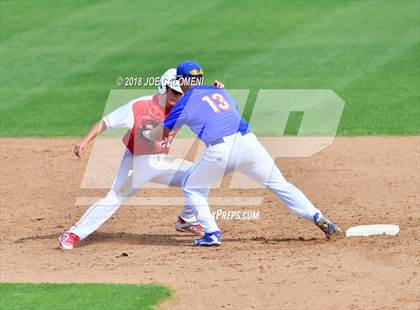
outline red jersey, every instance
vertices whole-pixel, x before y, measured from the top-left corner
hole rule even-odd
[[[157,142],[146,139],[139,130],[139,126],[146,125],[151,129],[161,124],[169,112],[169,110],[165,112],[165,108],[160,106],[157,96],[156,94],[152,97],[145,97],[140,99],[132,104],[132,110],[134,118],[134,123],[132,129],[127,132],[123,139],[124,143],[133,155],[145,155],[167,153],[169,152],[170,145],[177,131],[171,131],[167,137],[163,141]]]

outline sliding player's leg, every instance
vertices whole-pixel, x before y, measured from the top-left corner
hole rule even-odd
[[[165,170],[151,181],[161,184],[169,185],[177,187],[181,187],[182,180],[183,180],[187,172],[192,166],[192,162],[185,160],[174,158],[170,156],[166,156],[161,159],[163,162],[160,168]],[[181,211],[175,224],[176,230],[182,232],[187,232],[192,233],[198,235],[203,235],[202,227],[198,223],[197,219],[194,215],[192,208],[189,204],[185,203]]]

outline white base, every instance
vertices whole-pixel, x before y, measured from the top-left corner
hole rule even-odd
[[[372,225],[366,225],[356,226],[349,228],[346,232],[346,237],[355,236],[361,236],[382,235],[384,234],[389,235],[394,235],[398,234],[399,230],[399,226],[397,225],[385,224],[374,224]]]

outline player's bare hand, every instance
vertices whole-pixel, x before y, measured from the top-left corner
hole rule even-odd
[[[87,148],[87,144],[82,141],[74,146],[74,155],[78,157],[79,159],[85,153]]]
[[[218,88],[224,89],[225,87],[224,83],[222,83],[222,82],[218,80],[214,80],[213,83],[214,86]]]

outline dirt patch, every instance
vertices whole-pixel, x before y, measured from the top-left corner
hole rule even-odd
[[[360,137],[356,138],[337,138],[333,146],[310,158],[278,159],[278,164],[287,178],[303,190],[318,207],[344,229],[357,224],[388,223],[400,225],[401,233],[395,237],[348,238],[327,242],[316,228],[300,219],[289,211],[270,193],[263,190],[236,190],[243,196],[264,196],[259,221],[220,221],[225,243],[219,248],[192,248],[191,243],[192,237],[176,233],[173,225],[180,207],[168,206],[126,206],[121,208],[114,217],[73,251],[65,252],[57,248],[57,236],[79,218],[87,206],[75,206],[76,196],[99,196],[106,194],[106,190],[81,190],[80,185],[87,160],[76,160],[70,155],[74,139],[1,139],[1,164],[2,186],[0,224],[1,256],[0,281],[63,282],[84,282],[165,283],[174,289],[175,297],[164,304],[161,308],[176,309],[322,309],[418,309],[420,305],[420,224],[419,197],[420,137]],[[182,194],[176,189],[165,190],[165,195],[178,197]],[[159,189],[139,192],[139,196],[153,196]],[[238,206],[222,206],[227,210],[246,210],[250,208]],[[212,195],[232,195],[222,190]]]

